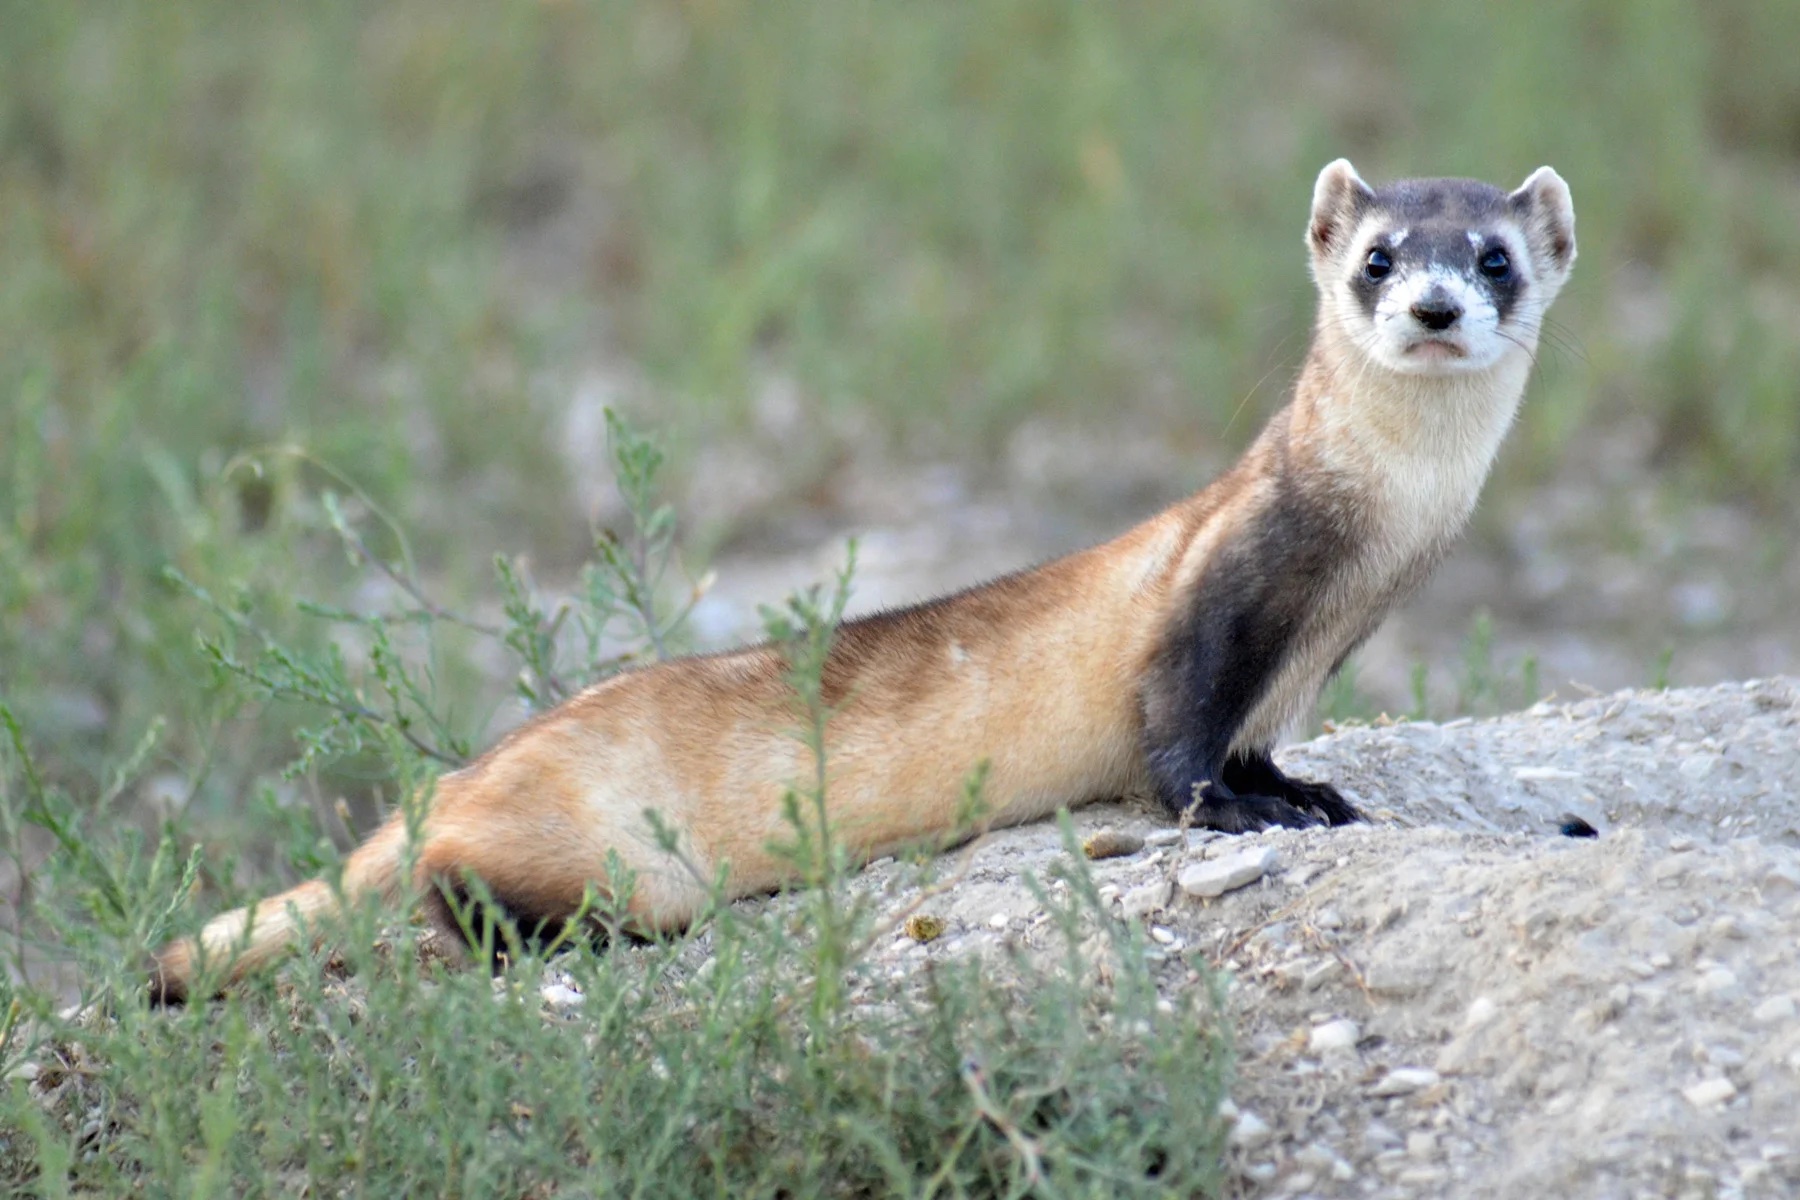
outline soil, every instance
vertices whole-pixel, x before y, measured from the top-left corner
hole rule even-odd
[[[1436,1197],[1786,1196],[1800,1190],[1800,679],[1775,679],[1701,689],[1625,692],[1493,719],[1348,728],[1285,751],[1286,770],[1334,781],[1371,817],[1368,825],[1230,837],[1175,829],[1142,803],[1098,804],[1075,814],[1082,835],[1115,834],[1132,853],[1092,864],[1104,897],[1124,917],[1145,922],[1166,989],[1195,987],[1200,962],[1225,971],[1241,1061],[1227,1112],[1234,1120],[1232,1163],[1241,1195]],[[1044,823],[990,834],[956,889],[933,903],[948,929],[927,947],[899,935],[879,953],[897,960],[975,953],[998,938],[1036,939],[1042,928],[1021,875],[1044,872],[1064,850],[1056,828]],[[1235,867],[1253,880],[1213,898],[1194,897],[1210,869]],[[1595,838],[1562,837],[1560,827],[1576,816],[1599,831]],[[857,886],[881,888],[898,866],[877,863]]]

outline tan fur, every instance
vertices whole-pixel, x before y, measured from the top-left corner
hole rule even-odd
[[[1321,174],[1308,234],[1322,293],[1319,327],[1294,395],[1234,468],[1209,487],[1103,545],[913,610],[849,622],[840,630],[825,672],[826,699],[838,708],[828,727],[828,813],[836,835],[862,857],[950,832],[968,774],[985,761],[990,819],[1000,824],[1030,821],[1069,805],[1137,790],[1145,781],[1146,697],[1139,685],[1219,549],[1273,504],[1280,471],[1347,481],[1343,527],[1375,528],[1318,597],[1233,745],[1267,747],[1306,710],[1338,657],[1368,633],[1392,599],[1411,589],[1465,522],[1524,388],[1530,349],[1477,374],[1404,376],[1372,366],[1351,342],[1326,281],[1334,262],[1358,249],[1369,218],[1349,206],[1366,186],[1341,159]],[[730,896],[768,891],[790,880],[783,794],[814,773],[778,652],[764,645],[637,670],[598,684],[511,734],[471,766],[442,777],[423,819],[414,875],[401,880],[405,827],[395,818],[350,857],[341,883],[344,896],[416,894],[473,876],[516,912],[568,916],[591,885],[606,890],[609,851],[636,876],[627,911],[641,930],[680,929],[702,908],[713,874],[723,867]],[[224,983],[264,964],[306,929],[317,936],[337,906],[334,891],[317,881],[210,922],[196,939],[167,946],[157,957],[157,985],[167,998],[185,997],[205,961],[224,965]],[[645,810],[654,810],[679,839],[675,855],[660,849]],[[1568,200],[1560,179],[1540,172],[1526,184]]]

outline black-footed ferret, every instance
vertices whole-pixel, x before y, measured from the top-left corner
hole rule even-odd
[[[1315,331],[1292,397],[1233,468],[1208,487],[1107,543],[952,596],[844,623],[826,663],[828,814],[838,838],[863,854],[952,832],[966,777],[985,760],[988,819],[996,824],[1030,821],[1062,807],[1151,787],[1172,813],[1224,832],[1357,821],[1359,813],[1328,784],[1289,779],[1270,759],[1279,735],[1310,707],[1327,677],[1424,578],[1465,524],[1524,390],[1544,316],[1575,261],[1574,216],[1567,184],[1546,166],[1510,193],[1473,180],[1408,180],[1373,189],[1342,159],[1318,176],[1306,238],[1320,301]],[[768,891],[790,879],[783,797],[794,781],[813,777],[809,750],[789,733],[795,715],[779,649],[764,644],[635,670],[597,684],[510,734],[472,765],[441,777],[422,823],[415,871],[403,878],[405,823],[394,817],[347,859],[341,894],[421,895],[439,926],[459,934],[451,903],[474,880],[521,925],[557,924],[576,913],[589,886],[607,890],[609,852],[635,876],[626,911],[640,930],[680,928],[698,912],[720,867],[732,896]],[[151,986],[158,1000],[185,999],[208,961],[220,986],[256,967],[336,911],[338,892],[318,879],[221,918],[159,952]],[[677,857],[661,849],[645,810],[679,837]]]

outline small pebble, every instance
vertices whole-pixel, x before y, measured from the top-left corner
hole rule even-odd
[[[1145,839],[1137,834],[1109,829],[1102,829],[1089,836],[1083,843],[1083,853],[1089,860],[1099,860],[1134,855],[1145,847]]]
[[[1448,1172],[1439,1167],[1426,1167],[1422,1166],[1402,1170],[1397,1177],[1397,1181],[1404,1185],[1414,1187],[1425,1187],[1444,1183],[1448,1178]]]
[[[1790,1020],[1796,1015],[1796,1004],[1792,997],[1784,994],[1770,997],[1757,1005],[1751,1012],[1752,1020],[1762,1024],[1779,1024]]]
[[[905,920],[903,931],[907,937],[918,943],[928,943],[942,936],[946,929],[946,923],[942,918],[928,913],[914,913]]]
[[[1391,1070],[1370,1088],[1370,1094],[1379,1097],[1406,1095],[1435,1086],[1441,1078],[1437,1072],[1428,1068],[1404,1067]]]
[[[1297,1164],[1316,1174],[1329,1174],[1336,1175],[1339,1166],[1344,1161],[1324,1143],[1314,1141],[1295,1153],[1295,1160]]]
[[[1765,893],[1784,894],[1800,890],[1800,867],[1790,863],[1782,862],[1770,866],[1764,874],[1762,887]]]
[[[1310,1052],[1319,1053],[1354,1049],[1360,1036],[1359,1026],[1352,1020],[1345,1018],[1330,1021],[1315,1027],[1309,1032],[1308,1045]]]
[[[1253,1149],[1269,1141],[1273,1134],[1273,1130],[1269,1123],[1253,1112],[1241,1111],[1233,1127],[1229,1139],[1232,1145],[1246,1149]]]
[[[1338,975],[1343,971],[1342,964],[1335,959],[1326,959],[1306,968],[1302,980],[1302,985],[1307,990],[1315,990]]]
[[[1723,1103],[1736,1095],[1737,1089],[1727,1077],[1719,1076],[1700,1081],[1683,1089],[1682,1094],[1695,1108],[1709,1108]]]
[[[1005,930],[1010,922],[1010,915],[1004,912],[996,912],[989,918],[987,924],[993,929],[997,931]]]
[[[1696,982],[1696,990],[1702,995],[1716,995],[1732,991],[1736,988],[1738,981],[1735,973],[1722,966],[1718,966],[1705,971]]]
[[[568,1008],[580,1006],[586,999],[581,992],[561,984],[550,984],[540,988],[540,996],[545,1003],[555,1008]]]
[[[1491,1021],[1498,1013],[1498,1006],[1490,997],[1479,996],[1469,1004],[1464,1020],[1464,1028],[1477,1028]]]
[[[1127,919],[1141,919],[1164,908],[1167,903],[1169,892],[1167,882],[1162,879],[1132,888],[1124,893],[1120,900],[1121,911]]]
[[[1216,897],[1254,882],[1272,870],[1279,860],[1278,852],[1273,847],[1259,846],[1191,864],[1182,870],[1177,884],[1185,894],[1201,898]]]

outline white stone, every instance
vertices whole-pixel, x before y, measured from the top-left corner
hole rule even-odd
[[[1486,1024],[1498,1014],[1498,1005],[1488,996],[1478,996],[1470,1004],[1465,1014],[1464,1023],[1465,1028],[1474,1029]]]
[[[1752,1019],[1763,1024],[1778,1024],[1792,1019],[1796,1013],[1796,1004],[1792,997],[1784,994],[1770,997],[1757,1005],[1751,1012]]]
[[[1337,959],[1325,959],[1306,968],[1303,974],[1302,985],[1308,991],[1315,990],[1344,971],[1342,965]]]
[[[1682,1095],[1696,1108],[1709,1108],[1723,1103],[1736,1095],[1737,1089],[1727,1077],[1719,1076],[1704,1080],[1683,1089]]]
[[[1188,865],[1180,874],[1177,885],[1188,895],[1203,898],[1216,897],[1254,882],[1272,870],[1279,860],[1278,852],[1273,847],[1259,846]]]
[[[1340,1180],[1352,1177],[1354,1173],[1342,1158],[1322,1142],[1314,1141],[1295,1153],[1295,1163],[1315,1174],[1328,1174]]]
[[[1404,1067],[1391,1070],[1371,1087],[1370,1094],[1379,1097],[1404,1095],[1427,1089],[1436,1085],[1442,1077],[1434,1070],[1416,1067]]]
[[[1127,919],[1141,919],[1164,908],[1167,903],[1169,891],[1166,881],[1159,880],[1134,887],[1124,893],[1120,900],[1121,911]]]
[[[1241,1111],[1232,1129],[1229,1139],[1232,1145],[1246,1149],[1252,1149],[1267,1143],[1273,1135],[1273,1130],[1269,1123],[1253,1112]]]
[[[1680,762],[1677,769],[1688,780],[1697,782],[1702,780],[1711,773],[1718,760],[1718,756],[1712,754],[1701,753],[1688,756]]]
[[[1323,1053],[1354,1049],[1360,1037],[1360,1030],[1355,1021],[1346,1018],[1329,1021],[1310,1030],[1308,1041],[1309,1050],[1315,1053]]]
[[[540,990],[540,996],[545,1003],[554,1008],[570,1008],[578,1006],[585,1002],[585,997],[581,992],[562,984],[554,983],[543,986]]]
[[[1722,966],[1715,966],[1702,974],[1696,984],[1696,990],[1703,995],[1715,995],[1729,992],[1735,989],[1738,983],[1737,976],[1727,968]]]

